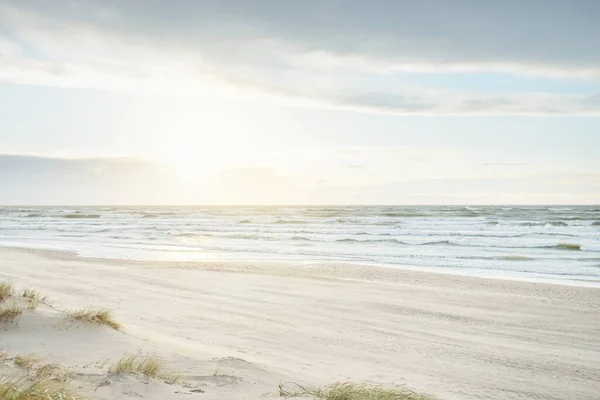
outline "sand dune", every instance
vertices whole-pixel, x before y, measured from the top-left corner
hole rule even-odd
[[[101,399],[147,398],[152,399],[232,399],[277,397],[277,384],[292,381],[315,387],[342,380],[403,384],[412,389],[444,399],[597,399],[600,392],[600,319],[598,315],[599,289],[481,279],[366,267],[313,265],[293,266],[241,263],[163,263],[83,260],[64,254],[1,249],[0,280],[10,279],[17,286],[35,288],[49,296],[54,308],[42,305],[35,311],[26,310],[17,326],[0,326],[0,348],[11,356],[30,353],[61,364],[77,374],[74,382],[82,394]],[[98,362],[109,359],[114,362],[127,353],[158,353],[170,368],[182,375],[182,383],[173,385],[141,377],[112,375]],[[122,331],[67,322],[60,311],[90,306],[111,309],[124,327]],[[0,374],[20,374],[9,361],[0,370]]]

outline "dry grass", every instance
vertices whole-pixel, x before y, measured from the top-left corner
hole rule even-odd
[[[28,302],[28,308],[34,310],[36,309],[40,302],[41,303],[45,303],[48,296],[44,296],[39,293],[34,289],[33,290],[29,289],[23,289],[22,293],[22,297],[26,298]]]
[[[30,371],[33,367],[39,360],[38,358],[32,355],[26,355],[24,356],[19,356],[15,357],[14,362],[15,365],[28,371]]]
[[[52,363],[48,364],[41,365],[35,369],[35,377],[38,378],[48,379],[56,381],[65,382],[71,380],[73,377],[73,372],[65,371],[60,365]]]
[[[40,303],[38,299],[34,298],[28,298],[28,309],[33,310],[37,309],[37,307],[39,304]]]
[[[104,309],[96,310],[98,309],[82,309],[84,310],[79,310],[69,313],[68,316],[71,320],[95,324],[104,325],[108,326],[116,330],[121,329],[122,325],[115,321],[110,310]]]
[[[14,287],[12,283],[6,281],[2,281],[1,283],[0,281],[0,303],[6,302],[14,293]]]
[[[141,374],[145,376],[163,381],[170,384],[176,383],[181,379],[180,375],[171,373],[166,371],[163,363],[157,356],[151,355],[144,355],[138,354],[136,355],[130,355],[126,356],[109,368],[109,372],[120,374]]]
[[[76,400],[81,399],[70,392],[71,391],[61,384],[45,380],[41,380],[32,382],[24,379],[19,380],[7,378],[4,379],[0,378],[0,399],[5,400]]]
[[[37,368],[36,367],[35,376],[37,377],[44,378],[48,378],[56,375],[61,369],[60,365],[51,363],[50,364],[46,364],[42,365]]]
[[[23,309],[13,302],[12,304],[0,308],[0,323],[12,323],[16,321],[23,313]]]
[[[432,398],[418,394],[404,388],[387,388],[361,383],[357,384],[351,383],[337,383],[327,387],[315,389],[308,389],[294,383],[294,387],[298,390],[292,391],[285,390],[283,384],[279,385],[279,395],[282,397],[303,397],[327,400],[431,400]]]

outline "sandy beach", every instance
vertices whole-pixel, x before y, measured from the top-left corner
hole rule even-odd
[[[600,289],[476,278],[391,269],[345,265],[193,262],[142,262],[79,259],[69,254],[1,248],[0,280],[10,280],[15,286],[35,289],[47,296],[52,307],[41,306],[35,311],[27,310],[16,325],[0,325],[0,350],[10,357],[27,354],[58,363],[75,372],[74,385],[81,394],[98,399],[252,399],[278,397],[278,384],[288,382],[314,387],[340,381],[367,381],[382,384],[397,384],[440,399],[598,399],[600,395]],[[106,365],[128,353],[156,353],[164,359],[170,369],[182,375],[181,382],[173,385],[132,376],[118,376],[107,372]],[[109,308],[123,327],[121,332],[102,327],[65,323],[62,312],[83,307]],[[0,376],[23,374],[7,360],[0,367]]]

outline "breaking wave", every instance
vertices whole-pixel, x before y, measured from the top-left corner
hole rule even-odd
[[[66,214],[62,216],[62,218],[71,219],[92,219],[101,218],[101,214],[88,214],[74,213],[72,214]]]

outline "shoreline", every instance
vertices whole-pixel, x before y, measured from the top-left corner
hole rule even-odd
[[[81,256],[74,251],[23,247],[2,245],[0,251],[5,249],[40,255],[46,257],[62,260],[77,260],[94,263],[124,264],[140,266],[155,266],[160,265],[168,268],[191,269],[200,269],[236,272],[255,272],[277,274],[281,273],[281,267],[284,266],[287,274],[291,270],[300,275],[303,269],[312,271],[321,270],[321,272],[345,270],[348,275],[358,274],[364,278],[363,269],[367,268],[372,276],[383,275],[389,275],[391,271],[398,271],[398,274],[427,274],[488,280],[493,280],[551,285],[600,289],[600,281],[592,280],[559,279],[525,276],[504,276],[501,271],[491,270],[482,274],[475,274],[453,268],[432,267],[422,266],[351,262],[328,260],[323,261],[315,260],[275,260],[271,261],[263,260],[254,261],[229,259],[191,260],[144,260],[94,257]],[[339,272],[334,275],[339,277]]]
[[[185,382],[206,391],[199,399],[258,399],[277,392],[278,383],[297,382],[311,388],[342,381],[369,382],[385,385],[396,383],[443,400],[567,398],[594,399],[600,391],[600,349],[598,309],[600,291],[593,288],[465,277],[383,268],[320,265],[302,266],[212,263],[175,266],[163,263],[85,260],[70,254],[50,254],[1,248],[0,280],[11,280],[16,286],[36,289],[49,298],[58,310],[70,310],[88,307],[111,309],[124,332],[102,332],[90,336],[79,328],[61,328],[47,335],[48,320],[24,323],[0,334],[3,349],[13,355],[25,353],[56,357],[62,364],[77,366],[142,350],[156,352],[167,360],[172,370],[182,373]],[[118,382],[97,393],[98,399],[130,399]],[[182,399],[181,388],[173,386],[160,400]],[[240,378],[229,382],[219,378],[219,373]]]

